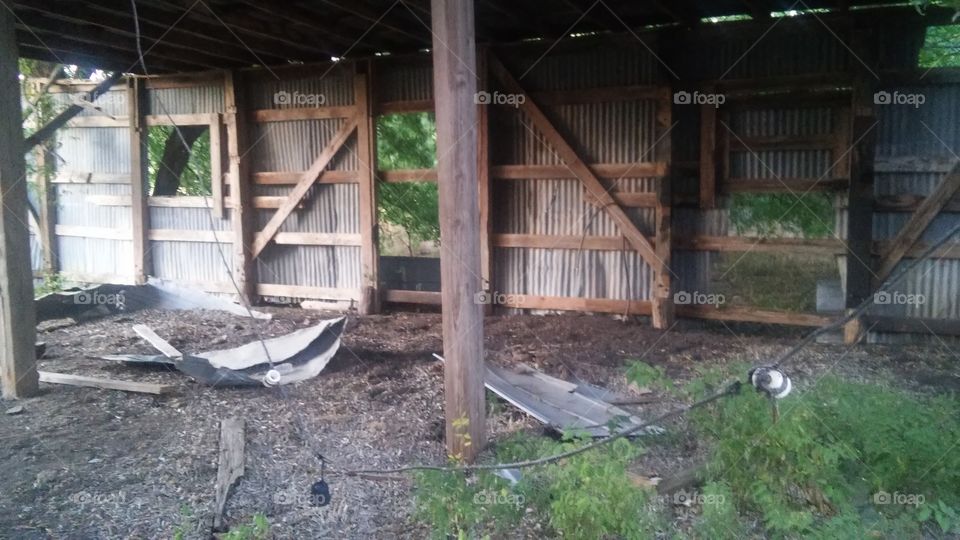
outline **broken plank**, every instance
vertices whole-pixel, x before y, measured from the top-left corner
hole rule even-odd
[[[138,335],[149,343],[160,352],[168,358],[175,359],[182,358],[183,354],[158,335],[150,328],[144,325],[133,325],[133,329]]]
[[[158,395],[170,393],[175,387],[171,385],[125,381],[51,372],[39,371],[39,381],[47,383],[125,391]]]
[[[223,523],[223,515],[228,497],[233,486],[244,473],[244,453],[245,449],[244,428],[244,420],[236,418],[229,418],[221,421],[221,428],[219,452],[219,465],[215,488],[215,499],[214,530],[221,530]]]

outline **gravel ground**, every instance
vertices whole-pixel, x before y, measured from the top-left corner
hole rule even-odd
[[[219,312],[141,311],[84,322],[52,321],[42,324],[38,337],[48,345],[40,370],[178,385],[175,393],[164,397],[44,384],[40,396],[21,401],[23,413],[0,416],[0,458],[6,466],[0,482],[0,538],[172,538],[180,531],[188,538],[210,538],[220,419],[236,415],[246,420],[246,472],[227,504],[226,524],[247,523],[256,512],[266,514],[275,538],[358,538],[381,537],[422,538],[429,531],[411,519],[413,504],[410,480],[389,481],[330,476],[333,504],[322,508],[311,507],[305,495],[319,475],[318,451],[343,468],[388,467],[414,463],[443,463],[442,367],[430,355],[441,350],[439,314],[403,312],[350,319],[340,352],[319,377],[288,389],[226,389],[197,386],[180,373],[115,364],[92,358],[101,354],[152,351],[130,328],[145,323],[180,350],[191,352],[227,347],[305,327],[331,315],[292,308],[266,308],[275,315],[272,321],[254,321]],[[640,358],[662,367],[676,381],[691,379],[697,366],[768,359],[787,349],[802,334],[798,331],[683,323],[669,332],[655,331],[644,321],[575,314],[555,316],[500,316],[488,318],[485,330],[487,360],[507,367],[522,362],[567,379],[579,378],[629,395],[624,373],[627,360]],[[860,379],[897,375],[910,388],[926,391],[956,391],[960,386],[956,353],[932,340],[930,347],[813,346],[798,357],[792,371],[800,384],[829,371]],[[634,467],[639,474],[667,476],[696,461],[704,450],[676,424],[666,427],[682,433],[671,445],[654,445]],[[541,431],[536,423],[509,405],[500,405],[488,420],[491,441],[518,430]],[[634,409],[648,418],[677,404],[666,395],[660,401]],[[540,525],[535,517],[522,535],[534,535]]]

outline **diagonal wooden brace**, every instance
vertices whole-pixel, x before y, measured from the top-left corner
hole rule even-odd
[[[256,234],[251,250],[251,258],[256,258],[277,233],[283,223],[318,179],[322,176],[326,167],[356,129],[358,125],[359,118],[356,114],[348,119],[323,150],[307,171],[303,173],[290,193],[262,230]]]
[[[498,59],[491,54],[488,61],[489,68],[494,77],[499,80],[507,92],[519,95],[523,95],[527,98],[519,104],[519,108],[526,114],[571,171],[577,176],[593,199],[599,203],[615,222],[628,242],[651,267],[658,269],[662,264],[653,246],[629,218],[600,180],[566,141],[553,124],[534,101],[529,93],[525,91]]]

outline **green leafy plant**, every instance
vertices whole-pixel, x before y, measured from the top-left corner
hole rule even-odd
[[[261,514],[255,514],[252,518],[251,522],[239,525],[233,528],[228,532],[222,536],[222,540],[266,540],[270,535],[270,525],[265,515]]]
[[[825,193],[805,193],[801,195],[787,194],[762,194],[738,193],[731,196],[730,209],[730,220],[739,235],[782,236],[786,234],[795,234],[807,238],[827,237],[833,233],[835,219],[832,196]]]
[[[45,273],[43,276],[43,283],[35,287],[35,297],[42,296],[51,293],[61,291],[64,289],[64,283],[63,276],[58,273]]]

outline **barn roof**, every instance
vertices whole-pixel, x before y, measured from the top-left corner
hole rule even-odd
[[[18,42],[22,57],[139,73],[136,35],[138,22],[143,52],[150,71],[156,73],[322,61],[332,58],[359,58],[388,53],[404,53],[431,48],[429,0],[322,0],[279,2],[208,0],[136,0],[136,19],[130,0],[8,0],[16,16]],[[902,2],[865,0],[476,0],[476,30],[478,43],[496,44],[538,40],[555,40],[571,34],[622,33],[661,27],[689,28],[701,25],[704,20],[742,16],[765,20],[775,13],[790,10],[825,10],[852,14],[869,11],[858,8],[903,6]]]

